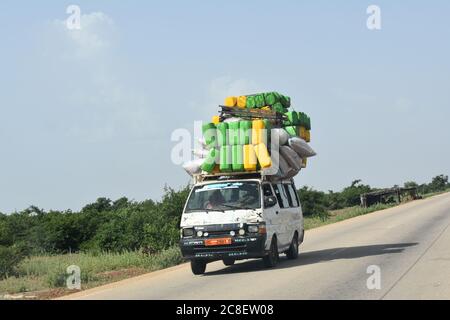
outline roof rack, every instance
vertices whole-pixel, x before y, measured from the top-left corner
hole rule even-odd
[[[230,107],[219,105],[220,111],[219,109],[219,114],[221,121],[223,121],[229,118],[236,117],[249,120],[264,118],[273,121],[275,125],[282,126],[283,122],[287,120],[287,118],[284,114],[274,111],[265,110],[257,109],[250,109],[244,108]]]
[[[253,172],[232,172],[226,173],[222,172],[215,174],[202,174],[194,175],[193,178],[195,184],[207,181],[220,180],[226,181],[227,180],[252,179],[261,179],[267,181],[274,182],[278,182],[291,181],[293,178],[280,178],[276,176],[270,175],[265,175],[263,171],[255,171]]]
[[[194,182],[196,183],[211,180],[221,180],[242,179],[253,179],[251,178],[258,179],[263,178],[266,176],[260,171],[256,171],[252,172],[222,172],[215,174],[202,174],[194,175]]]

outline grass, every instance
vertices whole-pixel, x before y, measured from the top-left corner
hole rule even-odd
[[[352,207],[328,212],[328,214],[324,215],[309,216],[304,218],[305,230],[316,228],[325,225],[330,224],[349,219],[354,217],[371,213],[377,211],[386,209],[398,205],[396,204],[379,204],[369,207],[370,208]]]
[[[305,226],[305,230],[316,228],[321,226],[334,223],[356,217],[362,215],[368,214],[373,212],[397,206],[400,205],[397,203],[393,203],[391,204],[379,204],[366,208],[359,207],[359,206],[342,209],[340,210],[330,211],[323,215],[317,215],[309,216],[305,217],[304,222]],[[422,195],[423,200],[424,199],[441,194],[445,193],[450,192],[450,189],[443,191],[430,193]],[[412,200],[408,198],[400,204],[407,202]]]
[[[67,290],[60,290],[66,286],[66,280],[67,276],[66,271],[67,267],[74,265],[79,266],[81,271],[81,277],[82,289],[86,289],[149,272],[162,269],[179,264],[183,261],[179,248],[174,247],[154,255],[145,255],[139,252],[109,253],[101,253],[97,254],[83,253],[63,255],[35,256],[26,259],[20,263],[17,269],[17,275],[0,281],[0,295],[43,291],[43,295],[57,295],[65,294]]]
[[[447,189],[443,191],[436,192],[424,194],[421,196],[425,199],[436,195],[438,195],[450,192],[450,188],[448,189]]]

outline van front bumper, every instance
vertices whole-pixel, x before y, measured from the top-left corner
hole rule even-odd
[[[218,260],[229,258],[239,260],[239,259],[258,258],[263,257],[265,253],[266,234],[256,234],[258,235],[240,236],[231,237],[231,245],[209,246],[205,246],[205,240],[210,238],[185,238],[180,240],[180,246],[183,257],[187,259],[195,259]]]

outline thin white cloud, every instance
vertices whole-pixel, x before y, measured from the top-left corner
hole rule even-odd
[[[55,20],[48,24],[44,33],[43,52],[43,63],[49,65],[53,73],[48,75],[49,81],[55,81],[55,88],[54,95],[60,95],[67,105],[62,107],[71,108],[74,113],[74,117],[68,120],[67,134],[73,137],[79,137],[91,141],[99,141],[106,140],[116,137],[141,140],[150,137],[157,130],[159,122],[157,114],[151,110],[152,102],[148,94],[134,85],[132,80],[122,70],[127,61],[121,61],[116,54],[119,39],[117,35],[116,25],[111,17],[101,12],[81,15],[81,30],[71,30],[67,28],[65,20]]]
[[[53,31],[52,36],[58,35],[57,41],[61,41],[62,48],[66,49],[64,52],[63,57],[69,59],[83,59],[90,58],[111,48],[115,32],[115,25],[113,20],[107,15],[101,12],[88,13],[81,16],[81,28],[78,30],[68,28],[65,20],[56,19],[51,22],[50,26]]]

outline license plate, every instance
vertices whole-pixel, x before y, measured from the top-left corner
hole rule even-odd
[[[232,243],[231,238],[218,238],[216,239],[209,239],[205,240],[205,246],[216,246],[225,245],[229,245]]]

